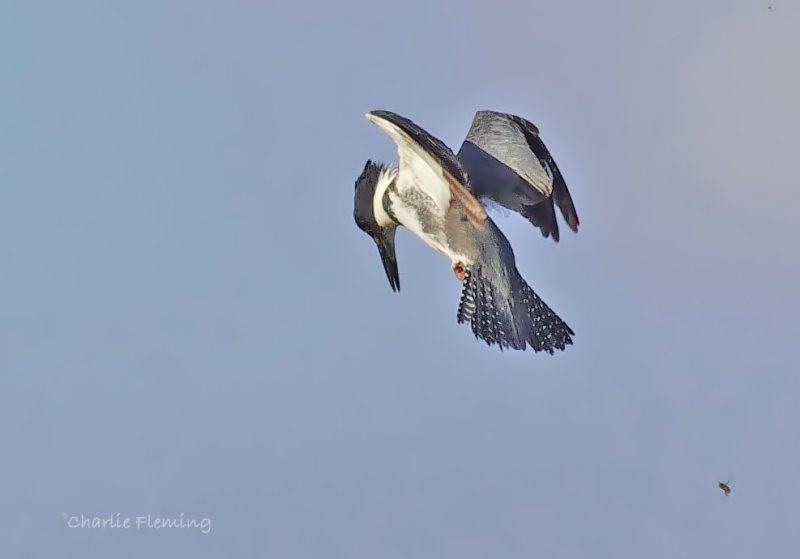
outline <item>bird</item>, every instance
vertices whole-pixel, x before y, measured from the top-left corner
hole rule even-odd
[[[470,189],[468,176],[459,159],[446,145],[410,120],[390,111],[377,110],[366,113],[365,117],[391,138],[397,147],[398,165],[394,166],[368,160],[355,183],[353,215],[357,226],[376,242],[391,289],[399,292],[400,284],[394,237],[398,226],[404,226],[428,245],[448,258],[455,276],[462,284],[457,316],[457,323],[469,323],[476,338],[502,349],[524,350],[530,346],[534,352],[547,352],[551,354],[572,344],[574,332],[529,286],[518,271],[511,245]]]
[[[543,237],[551,237],[557,243],[560,237],[554,205],[558,206],[567,225],[574,232],[578,231],[579,219],[572,199],[563,176],[550,152],[541,138],[539,130],[534,124],[519,116],[495,111],[482,110],[476,112],[466,137],[461,146],[457,155],[468,175],[471,192],[480,199],[488,199],[512,211],[520,214],[541,230]]]
[[[729,495],[731,491],[730,484],[729,486],[730,481],[729,480],[724,482],[719,482],[718,486],[721,489],[725,496]]]

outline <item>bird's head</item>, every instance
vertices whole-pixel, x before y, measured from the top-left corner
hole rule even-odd
[[[395,236],[397,223],[389,214],[383,204],[384,194],[389,185],[395,180],[397,174],[396,170],[385,165],[368,160],[362,172],[355,183],[354,210],[354,218],[359,228],[372,237],[378,248],[386,274],[393,291],[399,291],[400,287],[398,267],[395,250]]]

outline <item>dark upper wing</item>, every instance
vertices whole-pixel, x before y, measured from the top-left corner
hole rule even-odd
[[[458,155],[461,162],[469,177],[469,186],[476,196],[488,198],[505,207],[521,214],[542,230],[544,236],[551,236],[558,241],[558,226],[555,218],[554,203],[558,205],[565,220],[572,230],[576,232],[579,222],[575,208],[563,177],[552,156],[540,137],[537,127],[523,118],[508,114],[489,111],[478,111]]]
[[[540,162],[552,177],[552,196],[560,210],[564,219],[572,231],[577,232],[579,221],[576,210],[564,178],[551,154],[541,138],[537,127],[525,119],[514,115],[510,115],[513,121],[517,123],[523,131],[528,144],[535,154]]]

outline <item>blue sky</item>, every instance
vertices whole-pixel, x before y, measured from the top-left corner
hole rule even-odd
[[[266,2],[5,2],[0,5],[0,336],[0,544],[4,557],[205,557],[558,558],[791,557],[798,553],[800,477],[797,336],[800,330],[796,156],[800,89],[800,5],[777,0],[572,2],[405,2],[401,4]],[[583,226],[556,246],[515,215],[497,215],[529,283],[576,331],[575,346],[555,357],[487,348],[454,320],[460,291],[446,260],[404,230],[397,235],[402,293],[392,294],[373,243],[352,223],[353,184],[367,158],[394,159],[393,144],[362,117],[370,109],[396,110],[457,149],[477,108],[515,112],[537,123],[569,183]],[[211,530],[71,530],[64,514],[211,518]],[[725,499],[715,485],[729,478],[734,492]]]

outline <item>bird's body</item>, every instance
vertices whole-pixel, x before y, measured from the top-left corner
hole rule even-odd
[[[365,116],[391,137],[398,149],[399,163],[397,170],[368,161],[356,184],[354,216],[360,228],[372,236],[378,245],[392,289],[399,290],[399,278],[394,250],[394,233],[397,225],[403,225],[434,249],[447,256],[458,279],[464,283],[458,313],[458,322],[470,322],[474,334],[488,343],[523,350],[529,345],[536,351],[552,352],[572,343],[572,331],[530,288],[517,271],[513,251],[506,238],[488,216],[483,206],[470,191],[468,177],[459,160],[444,144],[409,120],[388,111],[373,111]]]
[[[462,187],[459,182],[465,182],[464,173],[458,161],[446,146],[406,119],[385,111],[375,111],[368,114],[367,118],[391,137],[398,147],[400,158],[398,171],[389,170],[384,173],[387,178],[392,174],[395,179],[388,183],[383,193],[376,189],[375,200],[380,199],[388,216],[403,225],[434,249],[448,256],[453,264],[462,261],[469,264],[474,260],[466,253],[469,249],[459,242],[462,236],[453,234],[462,218],[470,219],[462,201],[470,193],[455,190]],[[473,198],[473,221],[483,221],[487,214]],[[414,140],[408,133],[414,133]]]
[[[398,178],[397,170],[384,167],[375,196],[375,213],[379,226],[390,226],[394,223],[403,225],[434,249],[446,255],[453,263],[468,258],[449,242],[446,232],[449,222],[453,222],[454,212],[441,212],[439,204],[448,202],[435,200],[416,183],[408,180],[408,175],[403,175],[403,179]]]

